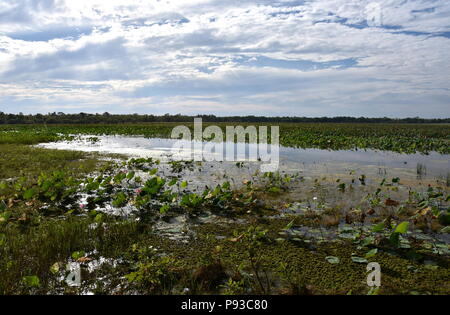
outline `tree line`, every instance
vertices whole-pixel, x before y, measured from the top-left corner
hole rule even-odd
[[[100,114],[81,113],[73,114],[67,114],[60,112],[56,112],[44,114],[9,114],[0,112],[0,124],[93,124],[102,123],[107,124],[130,123],[165,122],[192,122],[194,118],[202,118],[204,122],[231,122],[254,123],[304,123],[308,122],[313,123],[450,123],[450,118],[434,119],[428,119],[416,117],[399,119],[384,117],[380,118],[358,117],[348,117],[344,116],[338,117],[318,117],[314,118],[306,117],[295,117],[283,116],[277,117],[255,116],[231,116],[199,115],[193,116],[177,114],[173,115],[168,114],[162,115],[132,114],[111,114],[107,112]]]

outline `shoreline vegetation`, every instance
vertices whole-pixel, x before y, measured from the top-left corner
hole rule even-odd
[[[133,114],[111,114],[107,112],[100,114],[85,113],[69,114],[61,112],[56,112],[45,114],[20,114],[5,113],[0,111],[0,124],[95,124],[102,123],[106,124],[129,123],[168,122],[191,122],[196,118],[202,118],[204,122],[216,122],[265,123],[375,123],[410,124],[450,124],[450,118],[422,118],[418,117],[400,118],[378,117],[377,118],[341,116],[335,117],[307,117],[285,116],[256,116],[252,115],[244,116],[226,116],[204,115],[185,115],[177,114],[173,115],[169,114],[161,115]]]
[[[176,122],[117,125],[0,125],[0,294],[329,294],[450,294],[449,280],[450,274],[448,237],[450,220],[450,181],[424,180],[404,183],[401,178],[368,178],[362,173],[351,173],[338,177],[327,174],[317,178],[305,178],[299,174],[264,173],[252,175],[252,179],[235,187],[230,179],[201,191],[192,189],[188,177],[206,166],[199,162],[172,162],[167,165],[155,159],[130,159],[118,156],[38,148],[29,145],[60,140],[74,140],[77,134],[91,135],[114,134],[167,138]],[[450,131],[448,125],[350,124],[286,124],[280,124],[281,144],[332,149],[359,149],[367,147],[406,153],[435,151],[448,154]],[[366,266],[371,262],[380,263],[382,271],[382,286],[378,289],[368,288]],[[67,265],[80,267],[82,286],[71,286],[64,280],[71,272]],[[126,213],[105,211],[111,209],[135,209]],[[239,163],[235,165],[244,172],[249,165]]]

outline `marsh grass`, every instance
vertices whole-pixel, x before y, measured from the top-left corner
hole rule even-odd
[[[361,221],[360,216],[370,207],[377,216],[377,222],[389,226],[416,214],[418,205],[423,205],[425,209],[438,203],[442,205],[447,195],[429,187],[426,193],[413,193],[407,202],[394,198],[400,181],[380,184],[376,193],[368,192],[370,185],[361,185],[369,198],[359,203],[361,197],[349,182],[341,181],[344,189],[338,190],[335,182],[312,183],[278,174],[265,174],[261,186],[249,184],[240,191],[231,189],[228,182],[204,195],[183,186],[184,178],[175,179],[174,184],[187,190],[175,196],[181,200],[177,205],[157,169],[136,195],[122,183],[131,180],[136,174],[122,171],[125,166],[151,173],[158,167],[157,161],[137,160],[115,164],[100,161],[99,156],[80,152],[48,150],[24,145],[58,133],[113,134],[127,134],[165,135],[172,125],[150,124],[138,126],[52,126],[40,135],[33,136],[33,127],[18,126],[18,138],[9,134],[0,139],[0,180],[25,177],[27,190],[0,191],[0,220],[7,211],[12,216],[0,222],[0,294],[79,293],[83,291],[67,287],[50,269],[56,263],[64,264],[70,259],[107,257],[121,262],[117,266],[108,265],[86,278],[87,284],[92,284],[95,293],[181,294],[185,287],[195,294],[246,294],[345,294],[351,290],[355,294],[367,294],[365,266],[352,262],[352,254],[364,257],[369,250],[363,246],[381,246],[374,259],[386,269],[380,294],[409,293],[412,287],[422,293],[449,293],[444,283],[450,274],[446,258],[428,250],[427,256],[439,263],[436,269],[424,268],[421,259],[413,260],[407,256],[416,249],[390,248],[376,242],[373,234],[361,235],[362,231],[352,226]],[[377,146],[412,151],[411,130],[418,129],[430,139],[418,144],[417,149],[439,148],[448,141],[440,130],[406,126],[364,126],[286,124],[284,142],[293,145],[311,145],[315,147],[348,148],[368,137],[368,142],[361,142],[361,146]],[[117,217],[93,210],[97,204],[93,203],[92,208],[70,211],[62,206],[61,193],[54,201],[41,193],[45,190],[35,182],[40,176],[54,184],[59,175],[91,180],[92,190],[97,190],[101,183],[110,196],[123,196],[116,201],[121,205],[127,202],[147,205],[136,218],[146,217],[150,220],[132,220],[128,217]],[[212,212],[228,224],[214,222],[190,226],[191,232],[197,236],[186,243],[164,237],[152,228],[154,222],[170,215],[184,215],[189,218]],[[331,204],[292,218],[268,218],[281,210],[273,205],[286,202],[288,195],[291,202],[302,200],[311,203],[315,195]],[[320,229],[320,242],[312,244],[310,239],[280,238],[280,232],[290,225]],[[335,229],[348,216],[354,239],[346,242],[325,242],[326,229]],[[392,198],[399,200],[399,205],[408,207],[404,212],[397,211],[398,206],[387,206],[385,201]],[[165,202],[167,214],[151,204],[155,200]],[[413,264],[420,268],[420,282],[408,268]],[[329,256],[338,257],[341,263],[334,265],[325,260]],[[98,182],[91,177],[94,172],[104,174]],[[35,194],[26,194],[30,187],[42,189]],[[291,190],[291,184],[296,181],[301,190]],[[176,164],[173,172],[190,166]],[[94,253],[92,257],[84,257],[75,253]],[[383,142],[372,141],[384,133]],[[387,250],[395,250],[395,256],[387,254]],[[395,131],[401,136],[399,141],[394,138]],[[373,243],[361,244],[373,238]],[[299,134],[306,131],[306,138]],[[300,198],[299,191],[306,194]],[[428,220],[427,213],[422,216]]]
[[[64,219],[50,219],[43,221],[39,225],[25,228],[18,226],[9,226],[1,230],[5,241],[1,248],[0,263],[0,294],[41,293],[53,292],[56,288],[61,286],[60,280],[51,272],[51,266],[57,263],[64,264],[72,254],[77,251],[89,252],[95,250],[101,255],[108,257],[114,257],[125,251],[137,238],[136,223],[126,221],[116,222],[112,219],[93,229],[91,218],[71,216]],[[40,286],[32,291],[20,280],[27,276],[37,276],[40,280]]]
[[[203,123],[204,127],[211,125],[217,125],[224,130],[226,126],[247,126],[276,125],[280,126],[280,144],[289,147],[314,148],[338,150],[371,149],[393,151],[403,153],[413,153],[418,152],[427,153],[433,151],[450,155],[450,140],[448,136],[450,131],[450,125],[404,124],[374,124],[352,123],[284,123],[277,124],[271,123],[231,123]],[[57,140],[74,134],[93,135],[140,135],[146,137],[154,137],[169,138],[174,127],[178,125],[184,125],[193,130],[193,122],[185,123],[159,123],[119,124],[115,125],[109,124],[61,125],[57,124],[51,125],[0,125],[0,143],[13,143],[32,144]]]
[[[0,144],[0,179],[15,178],[23,176],[30,178],[36,177],[42,172],[50,172],[65,169],[74,174],[85,174],[94,171],[98,164],[98,156],[94,154],[90,154],[74,151],[52,150],[37,148],[29,146],[17,144]]]

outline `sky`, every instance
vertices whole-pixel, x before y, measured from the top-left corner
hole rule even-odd
[[[240,0],[107,0],[0,0],[0,111],[11,113],[81,112],[92,113],[189,114],[295,116],[340,116],[449,118],[450,111],[450,2],[446,0]]]

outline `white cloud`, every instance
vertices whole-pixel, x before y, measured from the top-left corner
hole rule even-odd
[[[433,116],[437,117],[450,116],[450,67],[447,62],[450,46],[448,17],[450,6],[445,0],[401,0],[231,1],[207,0],[188,1],[56,0],[50,1],[38,0],[0,1],[0,112],[37,112],[46,110],[99,112],[107,108],[112,112],[159,112],[163,109],[173,113],[189,113],[299,115]],[[378,2],[383,26],[367,27],[367,5]]]

